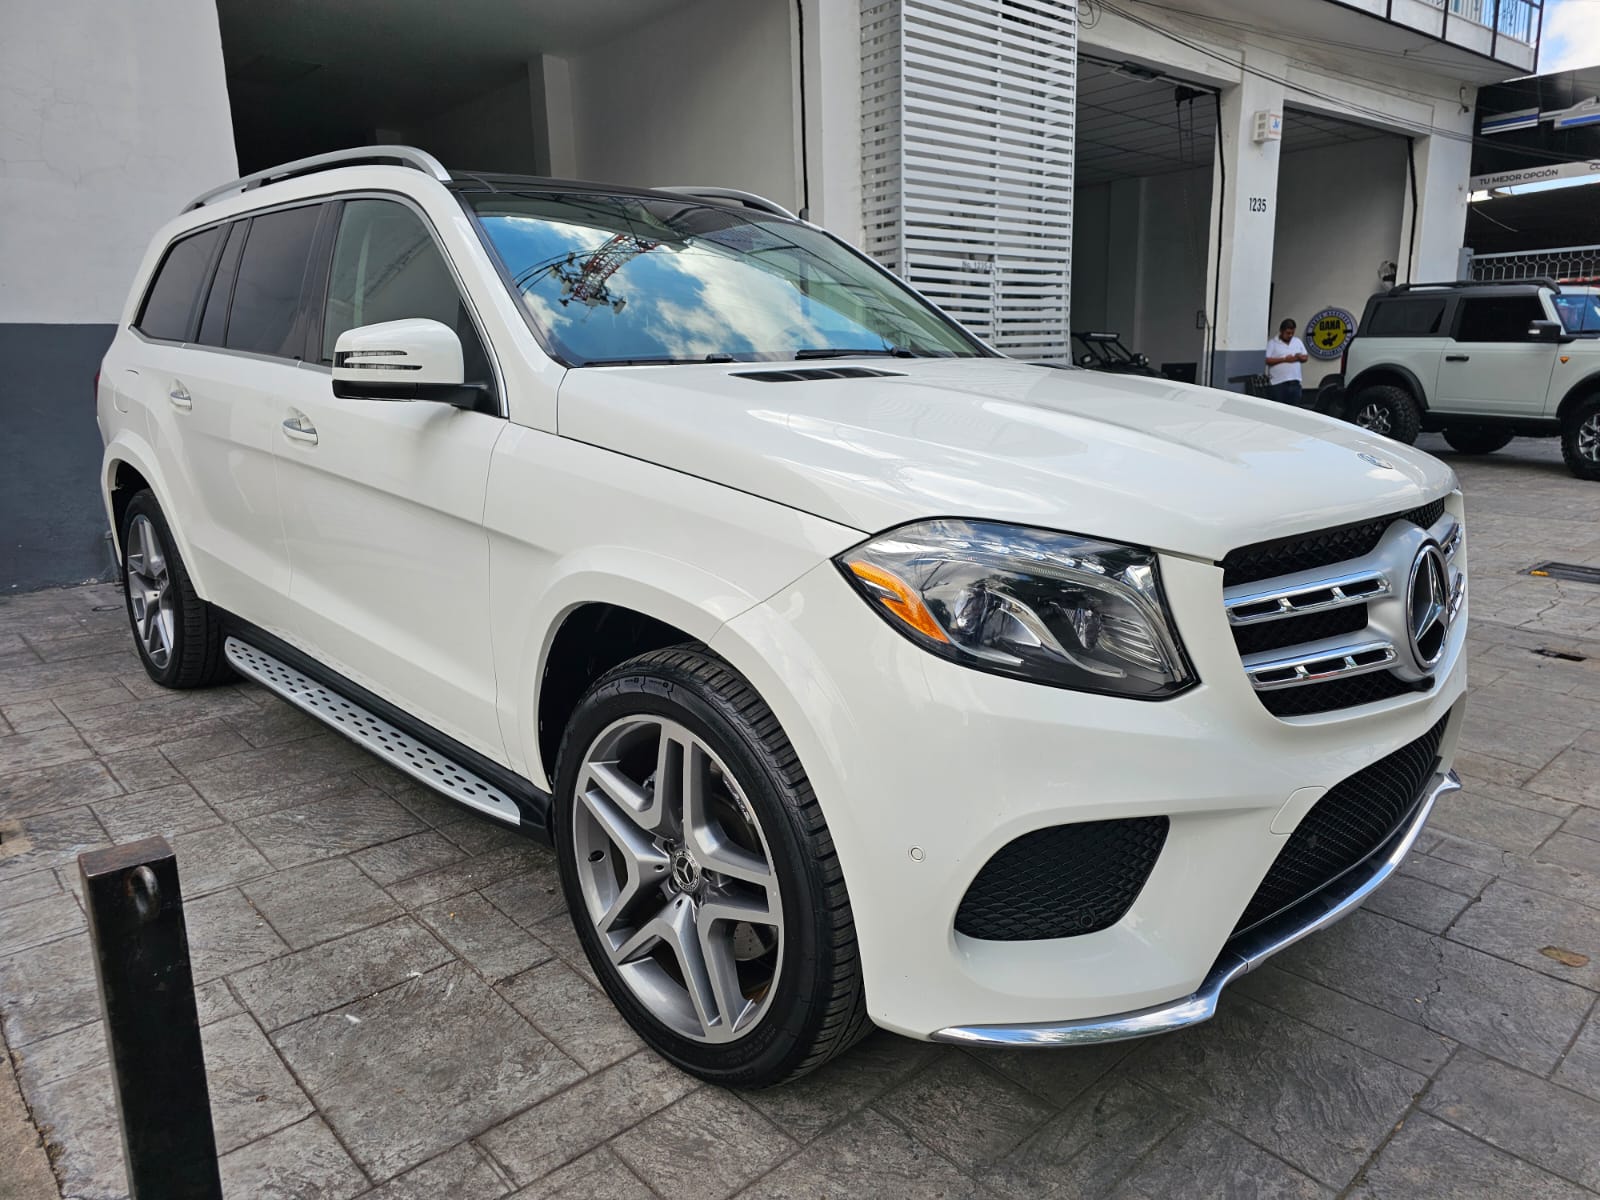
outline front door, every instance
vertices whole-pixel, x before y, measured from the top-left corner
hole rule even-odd
[[[1463,298],[1460,304],[1453,337],[1444,344],[1434,411],[1489,416],[1518,417],[1542,417],[1556,356],[1555,344],[1532,339],[1528,332],[1533,322],[1549,319],[1539,296],[1531,294]]]
[[[397,200],[373,198],[345,201],[338,216],[317,327],[299,388],[282,406],[278,452],[281,505],[292,570],[290,597],[297,638],[316,658],[472,749],[498,762],[506,761],[495,712],[495,679],[487,619],[488,547],[482,519],[491,450],[506,426],[485,348],[438,243],[420,212]],[[488,384],[483,412],[438,403],[336,398],[329,369],[336,337],[349,328],[409,317],[430,317],[452,326],[461,338],[468,381]]]

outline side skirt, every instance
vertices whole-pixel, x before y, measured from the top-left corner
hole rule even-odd
[[[548,843],[551,797],[520,776],[495,763],[356,684],[269,633],[239,619],[226,615],[225,655],[234,669],[346,736],[392,766],[472,811]]]

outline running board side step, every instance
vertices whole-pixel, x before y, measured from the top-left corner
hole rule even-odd
[[[447,756],[277,658],[231,635],[225,642],[225,656],[233,668],[344,735],[389,764],[462,805],[517,827],[522,824],[522,812],[512,796]]]

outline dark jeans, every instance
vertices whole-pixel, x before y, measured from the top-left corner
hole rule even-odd
[[[1294,407],[1302,407],[1303,386],[1300,381],[1287,381],[1269,386],[1269,396],[1274,401]]]

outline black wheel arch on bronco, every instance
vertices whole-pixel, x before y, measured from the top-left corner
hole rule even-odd
[[[1346,400],[1353,399],[1363,389],[1375,386],[1394,386],[1408,392],[1422,411],[1427,411],[1429,404],[1426,390],[1419,378],[1407,367],[1397,364],[1380,364],[1365,369],[1345,385]]]
[[[1558,421],[1564,424],[1569,414],[1585,399],[1600,392],[1600,371],[1595,371],[1569,388],[1560,403],[1555,415]]]

